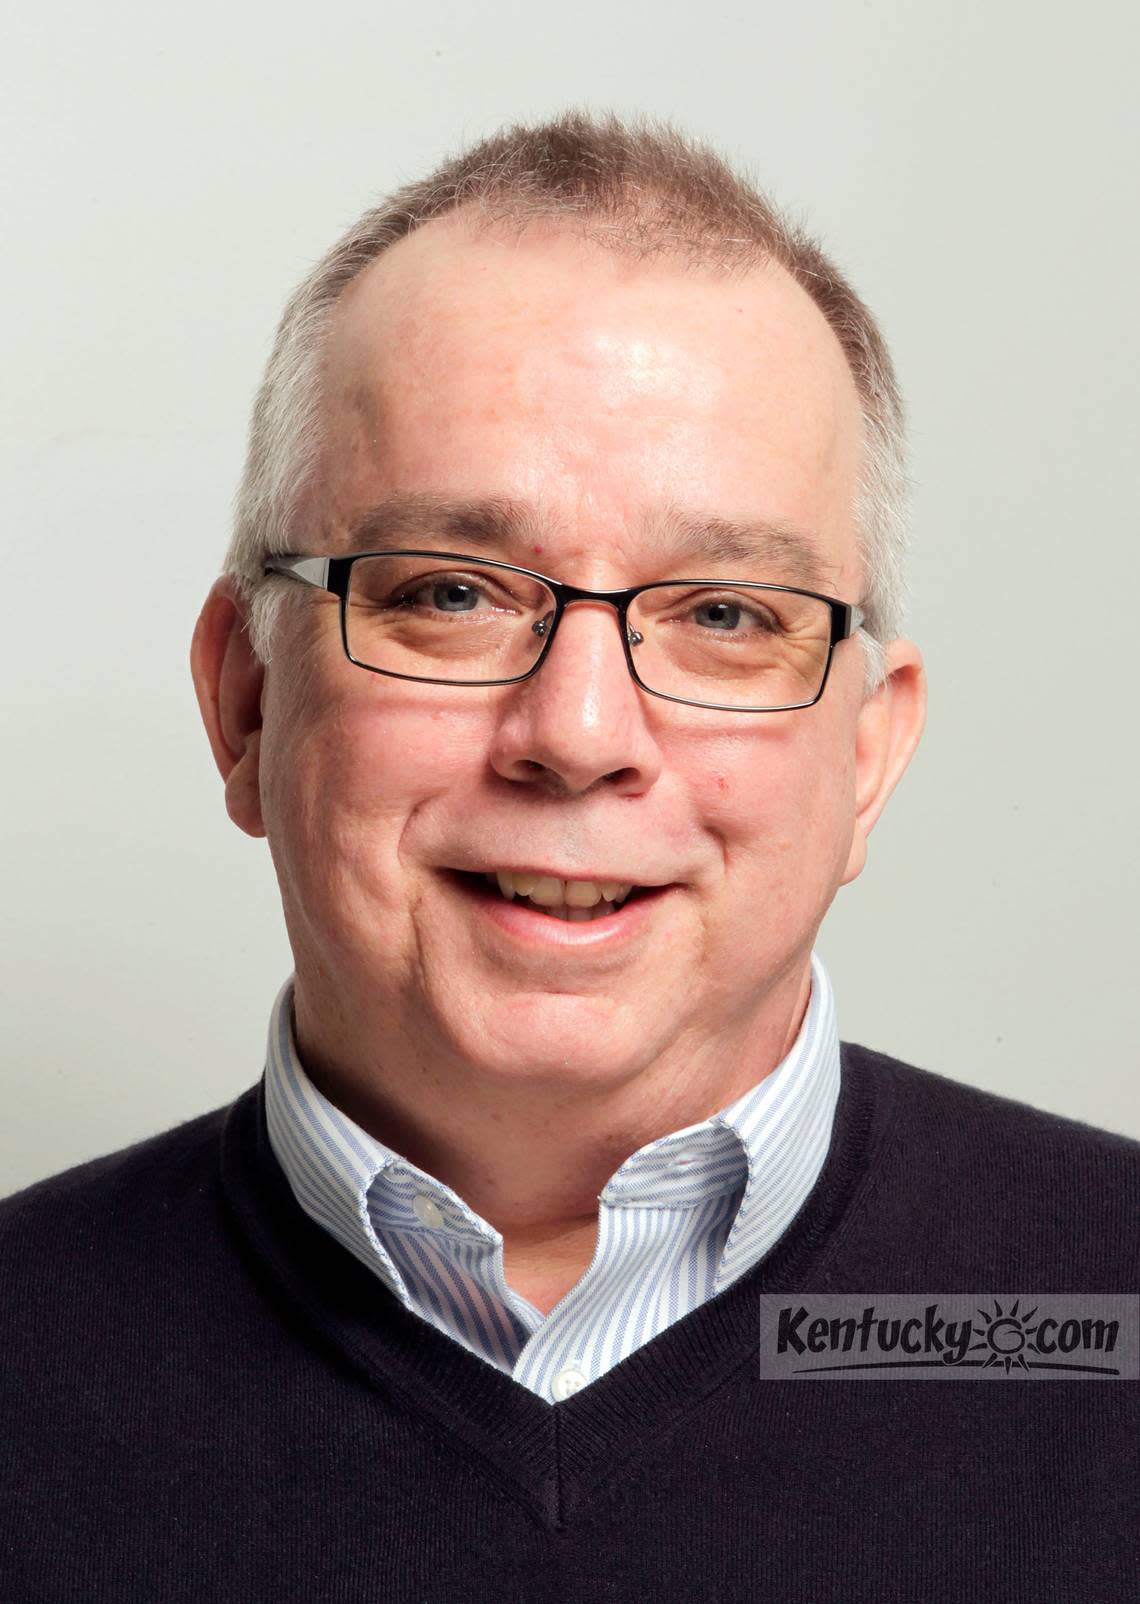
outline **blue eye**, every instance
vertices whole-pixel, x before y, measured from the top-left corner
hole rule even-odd
[[[478,593],[473,586],[456,583],[438,584],[431,587],[433,605],[437,606],[443,611],[472,611],[477,603]]]
[[[408,587],[393,598],[397,606],[405,608],[421,608],[428,611],[433,610],[446,614],[470,612],[477,610],[479,598],[484,594],[479,588],[467,582],[456,579],[445,579],[432,581]]]
[[[742,617],[742,610],[732,602],[703,602],[696,611],[696,624],[706,624],[712,629],[736,629]],[[704,612],[704,618],[700,617]]]
[[[725,600],[709,600],[698,605],[694,610],[694,616],[703,613],[711,615],[708,621],[713,627],[726,633],[736,633],[743,618],[748,620],[765,630],[772,631],[777,622],[765,610],[750,606],[746,608],[739,603]]]

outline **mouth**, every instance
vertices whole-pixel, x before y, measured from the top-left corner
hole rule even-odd
[[[453,870],[443,870],[447,879],[467,896],[487,905],[512,908],[550,920],[571,924],[606,924],[622,922],[634,904],[662,899],[674,885],[646,886],[620,882],[561,881],[544,876]]]

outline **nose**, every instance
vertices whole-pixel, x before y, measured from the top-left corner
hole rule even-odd
[[[647,716],[647,697],[630,676],[621,641],[617,609],[607,603],[580,600],[568,603],[542,667],[530,679],[505,689],[491,754],[492,765],[505,778],[543,784],[562,795],[580,795],[604,781],[623,794],[635,795],[651,787],[662,770],[661,752]]]

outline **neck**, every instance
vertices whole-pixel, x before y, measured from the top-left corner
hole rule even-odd
[[[588,1268],[596,1242],[598,1195],[629,1156],[660,1137],[706,1120],[757,1084],[785,1058],[802,1027],[811,989],[810,955],[796,971],[788,974],[765,996],[763,1013],[715,1027],[694,1025],[653,1061],[605,1084],[569,1074],[558,1084],[545,1075],[535,1084],[522,1068],[507,1084],[401,1026],[370,996],[356,1012],[340,1007],[327,1014],[320,1004],[327,991],[308,986],[299,963],[294,992],[294,1033],[301,1062],[320,1092],[365,1131],[450,1189],[503,1236],[507,1282],[541,1308],[550,1307]]]

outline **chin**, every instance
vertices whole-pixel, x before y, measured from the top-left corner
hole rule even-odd
[[[517,1084],[557,1081],[561,1086],[625,1080],[635,1076],[655,1056],[658,1044],[649,1040],[610,998],[529,992],[504,1004],[486,1030],[472,1036],[468,1015],[463,1028],[449,1035],[460,1058],[489,1077]]]

